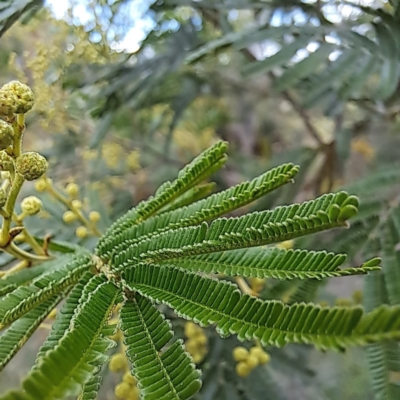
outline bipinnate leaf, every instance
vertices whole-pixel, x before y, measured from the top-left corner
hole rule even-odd
[[[191,358],[184,348],[182,340],[176,340],[169,321],[165,320],[163,314],[147,299],[137,294],[125,300],[120,316],[127,349],[127,354],[133,366],[132,373],[138,380],[141,390],[142,400],[166,399],[175,400],[187,400],[201,388],[200,373],[195,367]]]
[[[165,266],[142,264],[125,270],[123,274],[124,284],[131,290],[136,291],[153,301],[163,303],[169,306],[181,317],[192,320],[202,326],[215,325],[218,333],[223,337],[234,334],[241,340],[259,339],[263,345],[272,345],[280,347],[288,343],[308,343],[324,349],[331,348],[341,349],[349,345],[362,345],[387,339],[400,339],[400,307],[381,306],[369,313],[364,313],[361,307],[341,307],[325,308],[315,304],[298,303],[286,305],[279,301],[266,301],[241,293],[236,286],[225,281],[220,281],[176,268]]]

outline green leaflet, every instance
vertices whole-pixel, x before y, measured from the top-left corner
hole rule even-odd
[[[162,262],[164,264],[170,264],[187,270],[198,271],[210,274],[223,274],[229,276],[236,276],[285,279],[293,279],[297,278],[302,279],[311,278],[320,279],[328,277],[333,277],[357,274],[363,274],[378,269],[380,259],[374,259],[369,261],[365,267],[340,269],[339,268],[346,260],[346,256],[342,254],[337,255],[323,251],[319,252],[303,250],[285,250],[272,247],[255,247],[257,248],[243,249],[197,256],[172,259]]]
[[[209,227],[205,222],[200,226],[170,230],[128,247],[116,254],[113,260],[113,264],[121,268],[125,263],[138,260],[155,262],[169,259],[196,255],[275,243],[337,227],[346,226],[347,213],[348,209],[353,213],[358,204],[357,197],[349,196],[345,191],[334,194],[328,194],[304,203],[278,207],[272,211],[256,212],[236,218],[221,218],[213,221]]]
[[[69,396],[74,396],[78,395],[83,385],[90,380],[99,367],[106,359],[104,352],[108,347],[109,339],[101,339],[103,325],[107,322],[111,310],[118,295],[118,290],[116,286],[108,281],[98,286],[93,292],[89,294],[86,301],[72,320],[70,329],[53,349],[48,351],[46,355],[39,364],[22,382],[23,390],[6,394],[2,399],[12,399],[19,398],[49,400],[64,399]]]
[[[263,345],[274,345],[280,347],[288,343],[302,343],[313,344],[320,348],[335,348],[340,349],[348,345],[361,345],[391,338],[400,338],[400,307],[391,307],[382,306],[364,315],[362,308],[322,308],[318,305],[305,303],[286,305],[278,301],[264,301],[248,295],[242,295],[235,285],[205,277],[176,268],[165,266],[161,267],[147,264],[131,268],[123,272],[123,283],[129,288],[154,301],[167,304],[180,316],[205,326],[215,323],[218,334],[224,337],[235,333],[240,340],[259,339]]]
[[[156,215],[148,220],[104,241],[98,248],[98,255],[111,257],[113,253],[117,254],[128,245],[132,245],[169,229],[173,229],[190,226],[198,225],[202,222],[212,220],[255,201],[263,196],[279,187],[292,181],[294,176],[298,173],[299,167],[292,164],[284,164],[280,166],[272,169],[250,181],[247,181],[223,191],[212,195],[207,198],[177,210],[160,215]]]
[[[16,321],[0,336],[0,372],[26,342],[50,312],[58,303],[62,299],[63,295],[58,295],[49,299],[27,313],[21,318]]]
[[[37,367],[40,359],[45,355],[47,351],[52,349],[57,345],[60,340],[66,333],[70,325],[71,320],[79,306],[81,299],[82,293],[88,294],[90,290],[96,288],[92,286],[93,280],[90,281],[90,286],[86,286],[93,275],[89,272],[86,272],[80,279],[79,281],[73,288],[69,294],[63,306],[57,315],[50,332],[48,336],[38,352],[35,365]]]
[[[60,256],[55,260],[48,261],[34,266],[34,268],[26,268],[16,273],[10,275],[5,279],[0,279],[0,295],[4,295],[11,292],[19,286],[23,285],[31,281],[40,275],[45,271],[55,269],[72,260],[74,256],[70,255],[64,255]]]
[[[200,372],[196,370],[190,356],[185,350],[181,340],[173,340],[174,334],[171,328],[171,324],[166,320],[161,312],[148,300],[138,295],[130,299],[126,299],[120,313],[122,329],[124,333],[128,356],[133,366],[133,374],[137,377],[141,390],[142,400],[184,400],[189,398],[201,388]]]
[[[213,192],[216,186],[217,185],[213,182],[210,183],[202,184],[195,187],[189,190],[177,199],[160,210],[159,214],[173,211],[180,208],[185,207],[204,198]]]
[[[50,298],[54,295],[63,291],[77,282],[82,275],[92,266],[92,262],[90,256],[86,255],[82,255],[73,260],[62,267],[50,271],[37,277],[32,283],[26,286],[21,286],[0,299],[0,326],[4,326],[10,324],[31,309]]]
[[[172,182],[166,182],[158,188],[154,197],[140,203],[134,208],[119,219],[108,229],[103,237],[112,236],[124,230],[149,218],[162,208],[176,199],[187,191],[201,182],[217,170],[220,169],[227,159],[226,152],[228,147],[227,143],[222,141],[217,143],[199,155],[190,163],[180,171],[176,180]],[[100,238],[98,248],[102,246],[103,240]]]

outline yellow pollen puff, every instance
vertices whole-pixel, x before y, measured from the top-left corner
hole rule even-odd
[[[79,200],[73,200],[71,203],[73,208],[78,209],[78,210],[82,208],[82,202]]]
[[[84,226],[80,226],[76,229],[75,233],[78,238],[84,238],[88,236],[88,231],[86,227]]]
[[[250,356],[256,357],[258,360],[259,364],[263,365],[269,362],[270,358],[269,354],[265,352],[262,348],[258,347],[254,347],[250,349]]]
[[[193,339],[197,344],[201,346],[201,345],[205,345],[207,342],[207,336],[203,333],[196,335]]]
[[[259,361],[257,357],[253,355],[249,355],[245,362],[253,369],[259,365]]]
[[[120,382],[115,388],[115,390],[114,392],[117,397],[121,399],[126,399],[130,395],[131,387],[128,383],[124,382]]]
[[[36,181],[34,186],[37,192],[43,192],[48,188],[48,184],[46,180],[44,179],[38,179],[40,180]]]
[[[92,222],[98,222],[101,218],[101,216],[99,212],[95,211],[91,211],[89,214],[89,220]]]
[[[69,183],[66,187],[65,190],[68,194],[68,195],[72,197],[76,197],[79,193],[79,186],[77,184],[73,183]]]
[[[245,377],[249,375],[252,369],[246,362],[242,361],[237,364],[235,369],[238,376],[241,377]]]
[[[139,400],[140,392],[139,388],[135,386],[133,387],[131,387],[129,394],[127,398],[127,400]]]
[[[62,217],[64,222],[66,223],[70,223],[76,220],[77,218],[76,214],[72,211],[68,210],[63,213],[63,217]]]
[[[240,346],[233,349],[233,357],[236,362],[244,361],[249,357],[249,353],[247,349],[244,347]]]
[[[189,338],[194,336],[200,333],[202,333],[202,329],[192,322],[188,322],[185,324],[184,331],[185,336],[189,337]]]
[[[119,372],[124,370],[128,365],[127,357],[123,354],[121,353],[117,353],[112,356],[109,363],[109,370],[113,372]]]
[[[205,353],[201,352],[196,352],[196,353],[192,355],[193,361],[196,364],[198,364],[204,359]]]
[[[123,376],[123,381],[133,386],[137,384],[137,380],[128,370]]]
[[[283,242],[282,242],[276,245],[277,248],[288,250],[293,248],[294,246],[294,241],[292,240],[288,240]]]

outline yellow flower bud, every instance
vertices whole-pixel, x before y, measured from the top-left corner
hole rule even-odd
[[[24,198],[21,202],[21,208],[24,214],[27,215],[32,216],[38,213],[42,208],[42,201],[35,196],[31,196]]]
[[[249,356],[246,360],[246,362],[249,366],[252,370],[253,369],[259,365],[259,361],[257,357],[253,355],[249,355]]]
[[[44,192],[48,187],[48,183],[45,178],[44,180],[43,178],[36,181],[34,186],[36,190],[36,191],[40,192]]]
[[[8,197],[6,192],[2,189],[0,187],[0,207],[2,207],[6,204],[7,198]]]
[[[7,152],[3,150],[1,151],[0,152],[0,171],[11,171],[14,167],[14,162],[11,156],[10,156],[6,153]]]
[[[0,120],[0,149],[5,149],[13,143],[14,131],[11,125],[1,119]]]
[[[254,347],[250,349],[250,356],[256,357],[258,360],[259,364],[266,364],[268,361],[269,363],[270,358],[269,354],[265,352],[262,348],[258,347]]]
[[[292,240],[289,240],[282,242],[276,245],[277,248],[284,249],[288,250],[293,248],[294,246],[294,241]]]
[[[79,186],[76,184],[74,183],[70,183],[66,186],[65,191],[72,197],[76,197],[79,193]]]
[[[80,226],[76,229],[75,233],[77,237],[82,239],[88,236],[88,231],[86,227],[84,226]]]
[[[201,333],[196,335],[193,339],[199,346],[202,346],[206,344],[207,342],[207,337],[202,331]]]
[[[77,219],[77,215],[72,211],[68,210],[63,213],[63,217],[62,218],[65,223],[70,223],[76,220]]]
[[[252,369],[246,362],[242,361],[237,364],[235,369],[238,376],[241,377],[245,377],[249,375]]]
[[[190,339],[186,341],[185,345],[186,349],[190,354],[194,355],[197,351],[199,347],[197,343],[194,339]]]
[[[123,381],[133,386],[137,384],[137,380],[128,370],[123,376]]]
[[[128,400],[139,400],[140,398],[140,391],[138,387],[136,385],[135,387],[131,387],[129,395],[127,399]]]
[[[239,346],[233,349],[233,356],[234,360],[238,362],[246,360],[249,356],[249,352],[248,351],[245,347]]]
[[[184,334],[189,338],[194,336],[198,333],[199,327],[195,324],[193,322],[189,321],[190,322],[185,323],[184,330]]]
[[[117,397],[121,399],[125,399],[129,396],[131,389],[130,385],[129,384],[125,382],[121,382],[115,387],[115,391],[114,392]]]
[[[203,361],[205,354],[202,352],[197,351],[197,352],[192,355],[193,361],[196,364],[198,364]]]
[[[83,206],[81,201],[79,200],[73,200],[71,204],[72,204],[72,207],[78,210],[82,208],[82,206]]]
[[[126,355],[125,355],[121,353],[118,353],[113,355],[110,359],[109,364],[109,370],[113,372],[119,372],[124,370],[128,365],[128,361]]]
[[[349,307],[353,304],[352,303],[351,299],[343,298],[338,298],[335,300],[335,304],[336,306],[345,307]]]
[[[55,307],[48,315],[47,318],[51,319],[55,319],[56,318],[57,310]]]
[[[33,106],[34,102],[34,95],[31,89],[26,85],[18,81],[12,81],[2,87],[1,91],[12,93],[15,97],[15,110],[12,112],[19,114],[24,114],[28,112]]]
[[[95,211],[91,211],[89,214],[89,220],[92,222],[98,222],[101,218],[101,216],[99,212]]]
[[[35,180],[39,178],[46,172],[47,168],[47,162],[45,158],[38,153],[34,152],[26,152],[17,158],[16,163],[16,169],[18,173],[22,175],[25,180],[31,181]]]

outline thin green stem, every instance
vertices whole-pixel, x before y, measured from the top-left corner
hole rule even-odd
[[[10,236],[9,234],[11,226],[12,218],[16,200],[24,181],[23,177],[17,173],[13,182],[8,197],[5,207],[4,206],[5,215],[3,218],[3,223],[1,232],[0,237],[0,247],[4,247],[8,244],[10,240]]]
[[[22,139],[25,128],[25,115],[23,114],[17,114],[17,118],[15,123],[13,124],[14,130],[14,137],[13,152],[13,156],[16,158],[21,155],[22,151]]]

